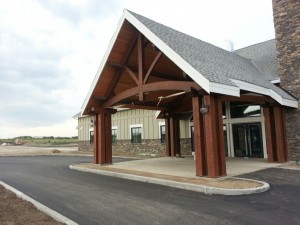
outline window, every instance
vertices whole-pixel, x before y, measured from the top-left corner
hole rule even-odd
[[[142,138],[142,128],[140,127],[131,127],[131,143],[141,143],[142,141],[141,142]]]
[[[230,102],[230,110],[231,118],[237,118],[252,117],[256,117],[261,116],[261,110],[260,105],[256,105],[251,103],[243,102]]]
[[[90,131],[90,142],[91,144],[94,143],[94,131]]]
[[[160,128],[161,139],[161,143],[166,143],[166,136],[165,125],[161,125]]]
[[[112,143],[116,143],[117,141],[117,129],[112,129]]]

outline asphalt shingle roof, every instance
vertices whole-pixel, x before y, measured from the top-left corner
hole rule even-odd
[[[277,60],[276,43],[275,39],[274,39],[259,43],[240,49],[236,50],[235,53],[241,56],[251,60],[266,77],[266,79],[271,80],[275,80],[279,79],[279,72],[278,74]]]
[[[256,66],[249,58],[240,56],[239,54],[243,55],[242,48],[238,54],[227,51],[208,43],[156,22],[138,14],[128,11],[131,14],[174,51],[194,68],[211,82],[228,85],[237,86],[229,79],[235,79],[266,88],[271,89],[282,97],[286,99],[294,100],[295,99],[280,88],[271,83],[267,80],[268,75],[273,76],[273,74],[266,74],[272,71],[271,69],[267,68],[264,69],[259,62]]]

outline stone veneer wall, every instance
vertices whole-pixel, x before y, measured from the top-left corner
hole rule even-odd
[[[86,152],[92,151],[94,150],[94,146],[93,142],[91,145],[89,141],[78,141],[78,150],[81,151],[88,151]]]
[[[192,149],[191,142],[191,138],[183,138],[185,139],[180,139],[180,145],[181,155],[192,155]]]
[[[113,143],[112,147],[113,153],[122,154],[122,152],[125,156],[127,152],[128,153],[140,155],[153,155],[162,157],[165,156],[165,151],[166,147],[165,144],[160,143],[160,140],[154,139],[145,139],[139,144],[133,144],[132,145],[131,140],[117,140],[117,143]],[[180,141],[181,151],[181,155],[190,155],[192,154],[191,147],[191,141],[190,137],[185,139],[181,139]],[[78,150],[81,151],[93,151],[94,145],[89,143],[89,141],[79,141],[78,144]]]
[[[273,10],[274,22],[276,37],[277,55],[278,67],[281,81],[280,86],[293,95],[298,99],[298,104],[299,106],[300,92],[300,0],[273,0]],[[293,109],[289,108],[285,110],[286,130],[289,155],[289,160],[300,160],[300,109]]]

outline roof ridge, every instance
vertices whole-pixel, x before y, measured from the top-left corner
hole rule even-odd
[[[257,43],[247,46],[246,46],[242,48],[236,49],[234,52],[236,51],[243,50],[247,48],[253,47],[253,46],[262,44],[266,42],[269,42],[275,40],[275,38],[271,39]]]
[[[202,40],[196,37],[171,27],[163,24],[154,20],[139,14],[129,10],[125,9],[124,10],[128,12],[134,16],[137,15],[151,21],[169,29],[171,29],[184,35],[198,41],[206,44],[214,48],[220,50],[218,51],[226,52],[228,54],[241,59],[245,61],[251,62],[252,64],[251,59],[249,59],[240,55],[239,55],[234,52],[229,51],[213,44]],[[259,72],[261,72],[260,69]]]

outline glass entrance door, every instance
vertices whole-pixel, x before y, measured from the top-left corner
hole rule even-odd
[[[232,126],[233,130],[233,134],[234,152],[236,157],[257,157],[262,158],[263,156],[262,133],[261,130],[261,123],[251,123],[247,124],[243,123],[244,124],[233,124]]]

